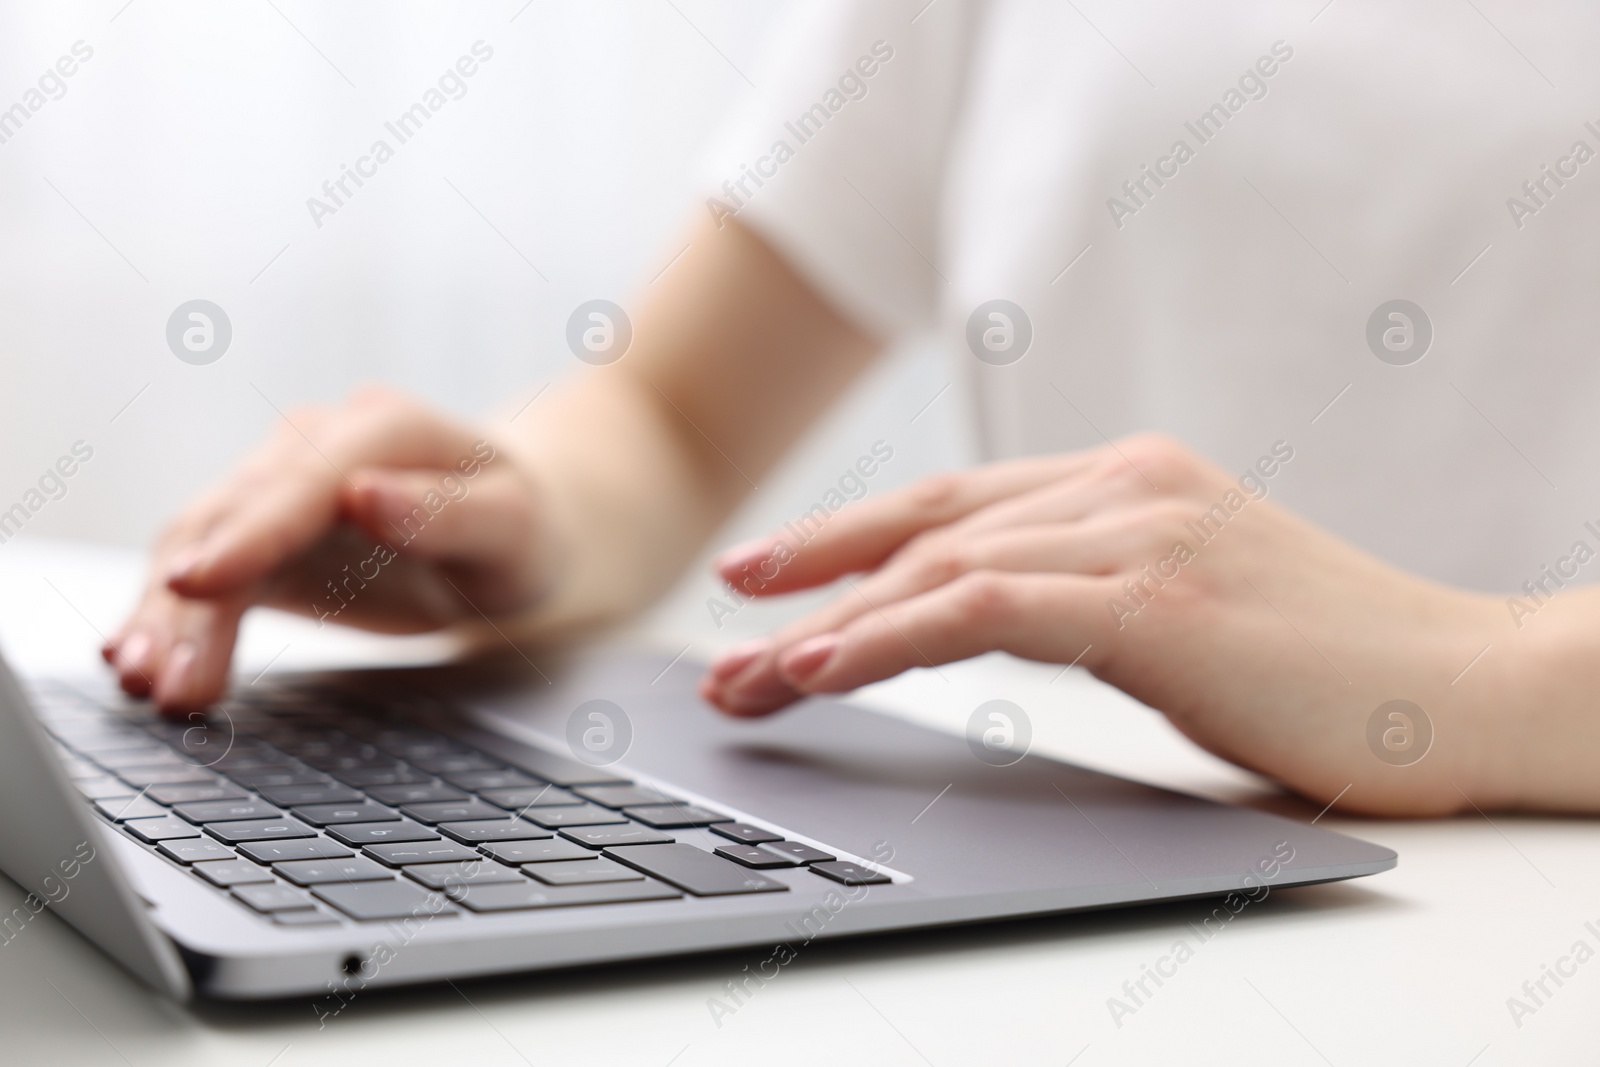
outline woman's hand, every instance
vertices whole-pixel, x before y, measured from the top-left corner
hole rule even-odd
[[[732,715],[761,715],[809,694],[842,692],[901,672],[1001,650],[1033,660],[1080,665],[1165,714],[1202,747],[1325,802],[1346,791],[1342,807],[1376,812],[1432,813],[1522,803],[1514,754],[1501,747],[1502,725],[1518,683],[1519,636],[1502,601],[1434,585],[1385,565],[1266,500],[1273,478],[1294,453],[1283,441],[1243,478],[1218,469],[1170,439],[1146,434],[1083,453],[1005,463],[933,478],[839,513],[802,545],[789,532],[732,549],[716,562],[722,577],[741,592],[769,597],[863,572],[832,603],[767,638],[731,650],[715,661],[702,682],[702,695]],[[1368,746],[1368,720],[1380,705],[1397,698],[1422,706],[1436,730],[1431,752],[1411,766],[1393,766]]]
[[[147,586],[136,608],[101,651],[129,693],[152,696],[166,710],[198,708],[218,698],[224,686],[240,617],[250,605],[261,603],[339,623],[392,632],[423,632],[461,620],[517,612],[536,602],[549,583],[551,538],[539,486],[509,448],[389,390],[366,389],[339,408],[293,410],[275,435],[225,481],[186,509],[159,538]]]
[[[129,692],[150,693],[167,709],[199,708],[221,694],[241,613],[256,602],[383,631],[421,631],[485,615],[512,616],[517,640],[564,640],[631,616],[669,587],[747,490],[870,361],[880,345],[839,312],[759,234],[733,219],[702,219],[667,272],[634,309],[630,345],[610,361],[552,389],[536,408],[493,436],[440,417],[422,405],[388,391],[367,390],[339,408],[299,410],[229,480],[187,509],[160,538],[149,583],[137,608],[103,650]],[[430,499],[449,502],[419,522],[417,506]],[[373,557],[380,544],[396,552],[388,563]]]

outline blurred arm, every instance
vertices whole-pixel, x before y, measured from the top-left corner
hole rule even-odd
[[[552,587],[528,623],[533,637],[617,619],[642,607],[667,588],[708,538],[802,432],[867,365],[880,346],[834,310],[758,234],[730,219],[719,229],[708,220],[693,233],[690,250],[652,285],[635,319],[632,346],[617,363],[597,368],[535,403],[520,419],[509,443],[542,484],[553,529]]]

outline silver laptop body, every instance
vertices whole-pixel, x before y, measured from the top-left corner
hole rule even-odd
[[[139,977],[178,998],[252,999],[310,995],[331,1015],[359,989],[749,947],[770,950],[777,966],[817,939],[1213,896],[1218,923],[1277,889],[1378,873],[1396,865],[1395,852],[1324,829],[1146,786],[973,739],[951,736],[840,702],[819,699],[767,720],[732,721],[710,712],[694,694],[695,664],[615,650],[585,653],[542,676],[522,660],[298,677],[265,694],[227,701],[203,723],[160,723],[148,708],[116,698],[106,683],[21,682],[0,662],[0,867],[31,895],[0,923],[0,940],[17,936],[38,910],[48,906]],[[468,799],[397,806],[402,813],[483,812],[482,794],[500,798],[506,822],[554,821],[532,841],[490,845],[450,837],[469,822],[429,822],[396,813],[387,824],[432,836],[407,848],[336,841],[342,823],[318,827],[281,802],[275,819],[187,823],[210,790],[236,793],[241,812],[258,815],[267,790],[282,801],[345,795],[343,780],[370,781],[400,764],[421,789],[454,790]],[[277,832],[288,826],[295,842],[343,847],[347,860],[258,862],[232,834]],[[295,766],[276,776],[261,754],[290,751]],[[432,856],[460,853],[456,883]],[[253,879],[233,888],[207,880],[217,872]],[[561,826],[581,810],[609,823]],[[536,851],[582,850],[550,865]],[[430,869],[432,889],[398,856]],[[523,806],[559,795],[567,808]],[[327,803],[297,810],[330,818]]]

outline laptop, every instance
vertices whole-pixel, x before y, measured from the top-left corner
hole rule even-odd
[[[952,736],[840,701],[814,699],[773,718],[737,722],[713,713],[693,693],[698,666],[647,651],[603,648],[537,666],[514,657],[440,667],[305,674],[243,687],[203,717],[165,721],[103,680],[20,679],[0,663],[0,867],[30,895],[0,922],[0,940],[13,940],[47,906],[140,978],[176,998],[246,1000],[311,995],[326,1018],[364,989],[745,948],[768,951],[765,966],[780,966],[816,940],[1205,897],[1218,898],[1206,925],[1220,924],[1277,889],[1374,874],[1395,866],[1395,852],[1318,827],[1191,797],[1014,750],[1003,712],[980,736]]]

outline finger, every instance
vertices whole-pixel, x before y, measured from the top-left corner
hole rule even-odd
[[[118,639],[108,658],[117,669],[119,684],[131,695],[151,697],[165,711],[201,708],[215,701],[226,687],[229,666],[241,616],[252,598],[245,596],[205,601],[186,600],[163,590],[146,600],[125,627],[125,636]]]
[[[259,462],[237,476],[225,513],[200,537],[176,548],[170,557],[168,583],[173,590],[190,597],[217,596],[258,581],[313,543],[340,517],[343,494],[354,487],[348,473],[372,466],[433,468],[443,471],[478,471],[496,452],[468,430],[400,398],[380,400],[360,398],[305,431],[290,418],[271,451],[272,473],[263,477]]]
[[[165,562],[167,588],[189,598],[216,597],[261,580],[292,557],[301,554],[339,520],[339,477],[304,463],[284,467],[277,480],[238,497],[231,508],[202,535],[174,550]]]
[[[107,640],[101,650],[103,658],[116,670],[120,687],[131,696],[146,697],[153,686],[153,657],[157,651],[150,634],[144,629],[130,629],[126,622],[121,631]]]
[[[706,691],[715,695],[714,703],[734,712],[767,709],[774,701],[787,702],[795,695],[780,669],[780,661],[795,646],[814,637],[842,629],[856,619],[947,584],[976,571],[1024,573],[1070,573],[1105,576],[1156,559],[1167,548],[1177,508],[1169,501],[1103,515],[1087,522],[1025,527],[959,535],[907,547],[880,571],[854,583],[834,601],[781,629],[761,648],[740,647],[711,662]]]
[[[232,655],[242,614],[250,601],[240,598],[228,598],[223,600],[179,602],[175,614],[172,644],[159,664],[151,697],[163,712],[180,712],[204,708],[220,698],[227,686]]]
[[[697,690],[704,700],[730,716],[745,717],[764,715],[795,701],[802,695],[785,681],[777,671],[775,643],[771,638],[759,638],[745,643],[719,660],[714,662],[700,680]]]
[[[1111,579],[1072,575],[1020,574],[980,571],[937,589],[861,617],[839,631],[818,637],[787,652],[779,668],[796,693],[842,692],[895,675],[914,667],[931,667],[998,650],[1029,659],[1051,662],[1071,662],[1096,646],[1107,648],[1109,620],[1103,603],[1115,590]],[[1080,660],[1092,669],[1097,658]]]
[[[837,617],[841,620],[861,614],[860,607],[890,603],[920,594],[979,570],[1108,575],[1155,557],[1159,549],[1169,547],[1183,505],[1172,502],[1156,502],[1095,514],[1083,520],[993,528],[988,526],[957,526],[906,546],[876,572],[853,583],[857,595],[851,602],[857,609]],[[830,630],[825,609],[811,617]]]
[[[1082,473],[1105,461],[1101,451],[1013,461],[934,477],[829,515],[821,504],[779,531],[728,550],[713,565],[722,578],[741,591],[752,584],[759,590],[751,595],[768,595],[801,589],[875,567],[913,536],[929,528],[945,525],[997,502]]]
[[[1125,464],[1105,464],[1079,478],[1058,481],[1002,500],[962,518],[942,530],[931,531],[921,536],[937,540],[942,539],[946,531],[951,537],[968,537],[990,531],[1041,524],[1059,525],[1088,521],[1108,511],[1124,513],[1152,499],[1177,500],[1175,496],[1161,494],[1134,469]]]

